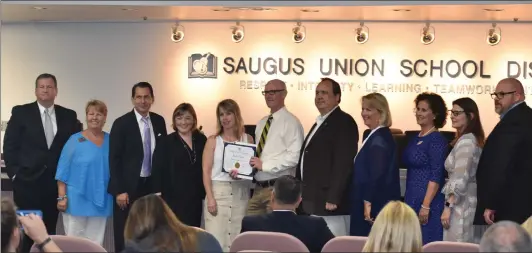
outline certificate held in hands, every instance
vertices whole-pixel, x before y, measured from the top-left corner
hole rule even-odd
[[[254,175],[255,170],[251,167],[250,163],[250,159],[256,155],[256,145],[254,144],[238,142],[233,143],[224,143],[223,160],[223,165],[222,172],[230,173],[233,169],[238,171],[237,178],[252,180]]]

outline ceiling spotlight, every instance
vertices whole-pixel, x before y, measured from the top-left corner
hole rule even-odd
[[[435,30],[433,26],[430,26],[430,23],[426,23],[425,27],[422,28],[421,33],[421,42],[426,45],[431,44],[435,39]]]
[[[487,33],[487,40],[486,38],[487,43],[491,46],[494,46],[498,44],[501,40],[501,34],[502,32],[500,28],[498,27],[497,27],[496,23],[493,23],[492,26],[493,27],[489,29]]]
[[[245,34],[244,30],[244,26],[240,25],[240,22],[236,22],[236,26],[233,26],[231,27],[232,31],[232,41],[236,43],[237,43],[241,42],[244,38]]]
[[[355,39],[358,44],[362,44],[367,42],[369,38],[369,29],[368,27],[364,25],[364,22],[360,22],[360,27],[355,29]]]
[[[300,43],[304,41],[306,37],[306,30],[305,26],[303,26],[302,27],[301,22],[297,22],[297,24],[292,30],[292,38],[295,43]]]
[[[184,28],[183,26],[176,23],[172,28],[171,40],[174,42],[181,42],[184,38],[185,34],[184,32]]]

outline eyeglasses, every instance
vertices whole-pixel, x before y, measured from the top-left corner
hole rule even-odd
[[[498,92],[492,93],[490,94],[493,100],[494,99],[503,99],[505,95],[512,94],[516,92],[517,91],[512,91],[510,92]]]
[[[281,90],[274,90],[262,91],[262,94],[265,95],[275,95],[275,94],[286,90],[282,89],[279,89]]]
[[[453,117],[454,115],[455,117],[460,115],[461,114],[465,112],[465,111],[450,110],[449,111]]]

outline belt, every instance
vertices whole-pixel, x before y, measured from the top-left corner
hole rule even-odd
[[[258,181],[255,183],[263,188],[266,188],[274,185],[274,184],[276,180],[277,179],[270,179],[272,180],[260,181]]]

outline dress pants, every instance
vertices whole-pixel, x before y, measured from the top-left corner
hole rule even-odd
[[[63,223],[66,236],[80,237],[88,239],[102,246],[103,246],[105,231],[106,227],[107,217],[83,216],[73,216],[66,213],[62,213]]]
[[[13,195],[17,210],[40,210],[43,214],[42,219],[46,227],[48,234],[55,235],[56,231],[58,217],[57,200],[58,195],[57,184],[51,172],[46,171],[37,179],[30,181],[25,181],[16,177],[13,182]],[[25,233],[19,246],[19,253],[28,253],[30,250],[34,242]]]
[[[135,193],[129,194],[129,205],[124,210],[120,209],[116,202],[116,196],[114,197],[113,220],[114,236],[115,252],[122,252],[124,248],[125,244],[124,239],[124,232],[125,226],[129,213],[131,207],[136,200],[144,196],[148,195],[152,193],[151,177],[139,177],[139,179]]]

